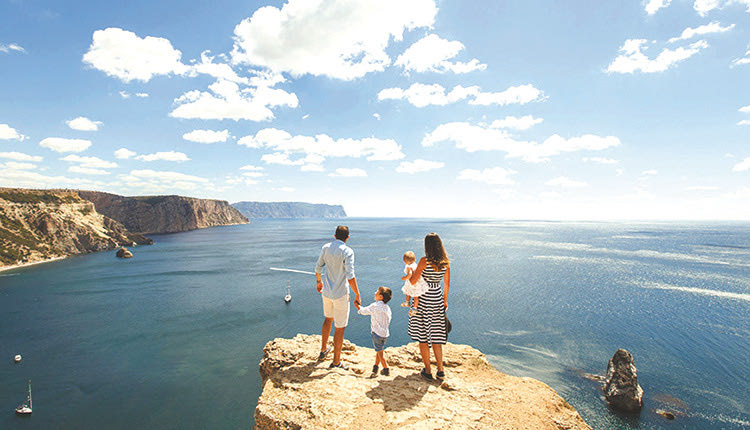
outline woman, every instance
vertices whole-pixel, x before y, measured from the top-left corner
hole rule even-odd
[[[421,375],[428,380],[433,380],[430,359],[430,346],[432,346],[437,365],[436,377],[440,380],[445,378],[442,355],[442,348],[447,339],[445,320],[445,312],[447,308],[447,298],[450,286],[450,267],[448,258],[440,238],[436,233],[430,233],[425,238],[425,257],[421,258],[416,269],[410,279],[412,285],[416,284],[421,276],[430,288],[420,298],[417,315],[410,316],[408,332],[411,338],[419,343],[420,351],[424,365]],[[444,292],[441,288],[440,280],[444,280]]]

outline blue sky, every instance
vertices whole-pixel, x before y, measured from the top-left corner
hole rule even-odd
[[[174,194],[239,201],[302,201],[343,205],[351,216],[434,217],[479,217],[548,219],[750,219],[750,0],[658,0],[619,2],[390,0],[225,2],[71,2],[0,0],[0,186],[95,189],[126,195]]]

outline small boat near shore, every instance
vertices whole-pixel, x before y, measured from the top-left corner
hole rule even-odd
[[[17,363],[21,362],[22,358],[23,357],[19,354],[14,356],[14,362]]]
[[[285,303],[290,303],[292,299],[292,298],[290,290],[290,284],[288,284],[287,287],[287,292],[284,298]]]
[[[31,386],[31,382],[29,379],[28,392],[27,402],[20,405],[15,409],[16,413],[20,415],[28,415],[32,414],[32,399]]]

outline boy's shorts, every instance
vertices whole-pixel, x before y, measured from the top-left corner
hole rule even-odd
[[[372,333],[373,345],[376,352],[382,351],[384,348],[385,344],[387,340],[387,337],[382,337],[373,332]]]

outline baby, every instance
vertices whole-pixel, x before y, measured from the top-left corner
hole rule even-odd
[[[400,278],[405,281],[401,291],[406,295],[406,300],[400,305],[403,307],[411,307],[411,300],[413,297],[413,305],[409,312],[410,316],[416,315],[418,312],[419,297],[427,291],[427,283],[420,277],[415,285],[411,284],[410,279],[417,267],[415,254],[411,251],[406,251],[403,256],[403,260],[405,264],[404,270],[405,276]]]
[[[355,302],[359,314],[364,315],[371,315],[371,332],[373,341],[373,345],[376,352],[376,360],[372,370],[371,379],[378,375],[379,364],[382,364],[383,368],[381,374],[385,376],[389,376],[389,369],[385,359],[383,350],[387,339],[389,336],[389,326],[392,316],[390,308],[387,304],[390,300],[392,296],[392,291],[388,288],[380,286],[374,296],[375,302],[365,307],[361,307]]]

